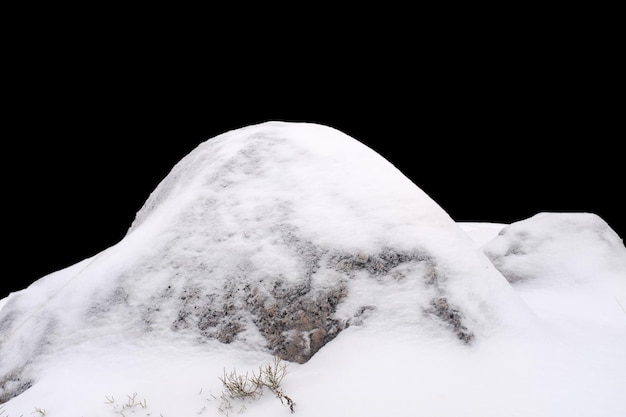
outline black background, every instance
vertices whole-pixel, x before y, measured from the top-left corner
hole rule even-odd
[[[228,130],[268,120],[311,121],[336,127],[379,152],[435,200],[457,221],[515,222],[543,211],[584,211],[598,214],[623,238],[626,234],[622,178],[623,98],[617,54],[603,36],[584,30],[532,30],[522,24],[511,31],[465,27],[451,35],[446,31],[401,33],[399,38],[362,37],[348,31],[320,47],[316,36],[292,43],[289,28],[263,43],[252,38],[230,43],[198,30],[196,42],[153,31],[113,40],[108,25],[90,32],[85,25],[51,28],[34,36],[17,31],[6,61],[3,164],[5,223],[3,253],[4,271],[0,298],[40,277],[89,257],[121,240],[148,195],[179,160],[206,139]]]

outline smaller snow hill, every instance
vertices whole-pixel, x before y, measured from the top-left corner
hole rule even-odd
[[[497,236],[483,247],[483,251],[503,275],[512,283],[524,283],[530,285],[536,280],[542,280],[541,286],[559,286],[582,285],[592,282],[605,281],[624,282],[622,273],[626,267],[626,249],[620,237],[599,216],[588,213],[541,213],[529,219],[504,227]]]
[[[500,272],[513,284],[517,291],[536,314],[565,322],[571,321],[583,323],[588,322],[607,329],[613,327],[616,335],[623,335],[626,319],[626,249],[621,238],[599,216],[589,213],[540,213],[528,219],[504,227],[496,237],[481,248]],[[626,364],[626,353],[622,360]]]
[[[123,241],[94,257],[47,276],[5,300],[0,312],[0,400],[2,417],[45,413],[48,417],[236,415],[263,416],[291,413],[272,393],[256,399],[225,398],[219,378],[234,367],[242,376],[278,356],[289,362],[289,374],[280,387],[296,402],[295,413],[301,416],[535,416],[623,416],[626,334],[626,312],[619,309],[626,270],[622,243],[599,218],[585,216],[553,217],[541,216],[511,225],[458,225],[435,202],[380,155],[337,130],[320,125],[270,122],[228,132],[205,142],[180,161],[150,195]],[[556,314],[561,306],[585,305],[585,314]],[[574,270],[593,272],[580,278],[564,272],[572,262],[579,262]],[[559,246],[578,251],[580,246],[588,248],[571,256]],[[528,262],[512,262],[523,253],[529,256]],[[463,229],[481,241],[474,242]]]

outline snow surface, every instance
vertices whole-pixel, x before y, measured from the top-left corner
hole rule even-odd
[[[27,289],[9,296],[0,310],[0,383],[7,391],[30,379],[32,386],[0,407],[3,417],[30,415],[39,407],[49,416],[176,416],[216,416],[225,414],[254,416],[289,415],[289,411],[268,391],[258,400],[231,400],[229,411],[220,396],[223,370],[252,371],[272,360],[272,349],[240,292],[228,289],[252,286],[269,294],[278,282],[286,288],[297,288],[307,281],[311,290],[298,300],[304,304],[310,294],[336,290],[338,283],[345,293],[331,319],[349,324],[304,364],[289,363],[283,389],[296,403],[296,416],[595,416],[616,417],[626,415],[626,309],[626,251],[620,238],[597,216],[578,214],[542,215],[509,226],[489,224],[456,224],[441,208],[381,156],[345,135],[327,127],[305,124],[267,123],[230,132],[205,142],[178,164],[148,199],[124,240],[92,258],[42,278]],[[221,303],[229,290],[243,329],[228,343],[219,342],[219,333],[199,332],[196,321],[176,319],[190,304],[179,300],[191,296],[190,289]],[[475,338],[464,344],[444,321],[431,311],[430,301],[445,297]],[[378,268],[388,253],[402,254],[400,261]],[[146,404],[122,410],[133,394]]]
[[[501,223],[491,223],[469,222],[457,222],[458,226],[473,240],[476,248],[480,248],[495,238],[506,225]]]

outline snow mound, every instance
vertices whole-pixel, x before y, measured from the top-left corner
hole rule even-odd
[[[540,213],[530,218],[504,227],[497,237],[483,246],[484,252],[502,274],[512,283],[530,283],[534,280],[543,280],[542,286],[560,286],[581,285],[598,280],[612,280],[626,284],[626,278],[623,274],[626,269],[626,249],[621,239],[609,226],[606,222],[596,215],[588,213]]]
[[[502,229],[498,236],[481,248],[501,272],[515,287],[517,292],[540,319],[553,323],[554,329],[571,328],[577,333],[577,338],[593,340],[592,343],[580,341],[581,346],[605,343],[613,348],[606,349],[606,356],[611,352],[623,352],[626,347],[626,250],[620,237],[597,215],[586,213],[540,213],[528,219],[514,223]]]
[[[319,125],[270,122],[237,130],[208,140],[182,159],[156,188],[139,213],[123,241],[92,258],[45,277],[27,289],[9,297],[0,314],[0,402],[20,394],[33,385],[58,356],[95,346],[104,350],[127,344],[172,345],[186,344],[214,350],[216,341],[233,350],[271,353],[302,364],[347,328],[361,326],[375,332],[404,329],[425,338],[448,338],[462,345],[491,334],[504,324],[511,326],[526,323],[531,314],[512,288],[483,255],[476,252],[473,242],[436,203],[377,153],[337,130]]]

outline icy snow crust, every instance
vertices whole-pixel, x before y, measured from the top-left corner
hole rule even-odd
[[[283,387],[296,402],[297,415],[410,416],[416,415],[529,416],[624,415],[626,331],[624,247],[601,219],[565,215],[583,232],[572,235],[555,220],[539,226],[521,223],[509,226],[513,237],[540,230],[553,242],[567,240],[568,248],[589,247],[575,269],[589,273],[570,282],[563,271],[557,292],[542,271],[566,270],[575,259],[549,246],[533,243],[541,268],[503,260],[498,266],[509,276],[526,276],[528,267],[535,273],[531,279],[506,281],[479,248],[487,237],[502,232],[485,250],[493,260],[506,258],[506,245],[515,245],[504,225],[460,225],[481,242],[475,243],[445,212],[387,161],[360,143],[331,128],[307,124],[267,123],[230,132],[205,142],[175,166],[146,202],[124,240],[101,254],[39,280],[27,289],[8,297],[0,315],[0,403],[17,394],[3,407],[8,416],[28,415],[38,406],[49,416],[112,416],[116,410],[104,397],[123,400],[134,392],[149,405],[133,409],[135,415],[219,416],[222,369],[255,370],[277,354],[292,361]],[[271,394],[255,401],[234,401],[230,413],[257,416],[290,414]]]

